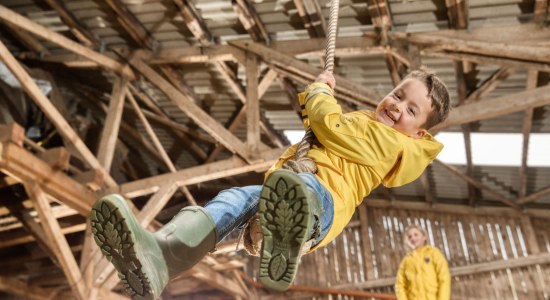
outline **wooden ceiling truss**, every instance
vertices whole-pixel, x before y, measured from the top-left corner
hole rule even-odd
[[[161,225],[156,219],[176,192],[180,191],[191,205],[198,204],[188,186],[251,172],[263,172],[274,163],[288,143],[285,137],[271,125],[261,109],[260,100],[274,82],[278,83],[291,99],[296,93],[294,82],[310,83],[320,70],[298,59],[310,56],[323,58],[326,26],[320,4],[311,0],[294,0],[294,4],[311,40],[271,42],[265,26],[249,0],[233,0],[231,4],[241,24],[253,41],[233,41],[220,46],[191,1],[173,0],[187,28],[200,47],[157,49],[159,42],[120,0],[106,0],[122,27],[139,49],[129,54],[120,49],[103,49],[103,43],[73,15],[60,0],[45,0],[70,29],[78,43],[0,5],[0,18],[30,52],[15,57],[0,40],[0,58],[20,82],[27,94],[41,109],[64,139],[67,149],[44,149],[25,140],[24,130],[16,124],[0,125],[0,170],[5,176],[0,183],[1,188],[21,185],[30,200],[7,205],[4,214],[13,213],[14,228],[25,228],[29,235],[12,237],[0,243],[3,248],[35,240],[44,252],[37,257],[50,259],[58,265],[68,284],[62,289],[45,289],[18,279],[0,277],[0,290],[35,299],[50,299],[68,292],[78,299],[87,299],[91,296],[108,299],[126,299],[117,292],[119,281],[113,268],[93,244],[89,228],[80,222],[62,225],[61,219],[86,217],[97,197],[110,193],[120,193],[128,199],[148,198],[141,210],[134,206],[139,222],[153,230]],[[549,218],[548,209],[530,209],[529,205],[550,192],[548,187],[531,194],[527,194],[527,156],[534,108],[550,104],[550,86],[540,86],[537,79],[540,72],[550,72],[550,55],[537,43],[505,43],[506,33],[495,37],[493,29],[468,30],[468,2],[463,0],[445,0],[450,29],[433,33],[406,34],[392,31],[392,17],[386,0],[367,0],[367,10],[377,33],[363,36],[337,38],[336,56],[384,55],[392,82],[397,85],[407,68],[412,69],[420,65],[419,56],[443,57],[454,61],[460,105],[452,111],[448,120],[434,129],[433,133],[460,124],[465,138],[467,161],[465,171],[436,160],[437,164],[468,183],[470,205],[451,205],[435,202],[432,166],[420,178],[424,193],[424,202],[411,203],[397,200],[389,191],[387,200],[369,200],[369,206],[477,214],[527,216]],[[65,117],[40,90],[18,59],[30,58],[48,62],[61,62],[68,68],[100,67],[114,77],[110,100],[88,104],[104,114],[104,124],[96,155],[91,151]],[[505,194],[486,185],[474,176],[470,143],[473,122],[524,110],[522,163],[519,171],[520,183],[517,195]],[[176,66],[194,63],[208,63],[221,76],[239,104],[228,124],[223,125],[200,106],[194,92]],[[243,282],[237,270],[243,266],[235,262],[225,263],[219,256],[206,258],[180,279],[179,289],[195,289],[193,282],[203,282],[238,299],[252,298],[256,291]],[[166,173],[142,178],[136,170],[127,169],[135,180],[119,185],[110,173],[123,144],[137,143]],[[375,107],[381,96],[378,92],[336,75],[338,84],[335,90],[346,111],[359,107]],[[198,165],[180,170],[152,125],[162,125],[185,144]],[[179,124],[156,105],[156,101],[140,87],[137,80],[144,80],[159,90],[191,120],[193,124]],[[515,34],[521,33],[534,39],[550,38],[550,31],[532,29],[548,20],[548,0],[536,0],[534,13],[537,24],[518,25],[509,29]],[[488,98],[488,93],[518,69],[529,70],[526,90],[515,94]],[[501,67],[480,84],[468,78],[478,64],[496,64]],[[454,274],[472,274],[476,272],[502,269],[502,264],[481,264],[452,269]],[[489,194],[504,205],[498,208],[476,207],[480,191]],[[546,253],[513,260],[520,267],[549,261]],[[139,132],[124,120],[124,111],[136,116],[149,137],[145,140]],[[34,36],[70,51],[72,55],[52,55]],[[369,278],[362,288],[387,286],[391,280]],[[69,233],[84,232],[83,245],[72,245]],[[242,141],[234,133],[246,118],[246,141]],[[70,165],[69,153],[84,164],[90,171],[81,170]],[[241,79],[233,66],[245,68],[245,80]],[[366,222],[365,205],[359,211],[361,222]],[[88,98],[98,98],[93,92],[81,89]],[[223,150],[231,154],[228,158],[218,159]],[[80,251],[80,262],[74,257]]]

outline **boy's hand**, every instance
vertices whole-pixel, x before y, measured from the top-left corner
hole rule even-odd
[[[328,85],[334,90],[336,84],[335,79],[332,73],[328,71],[324,71],[318,75],[315,81],[315,82],[319,82],[324,83]]]

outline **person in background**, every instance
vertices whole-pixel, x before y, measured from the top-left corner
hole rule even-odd
[[[427,233],[422,227],[412,224],[405,229],[404,238],[406,246],[410,249],[409,253],[403,258],[400,264],[396,278],[395,288],[398,300],[450,300],[451,278],[447,261],[438,248],[426,244],[427,237]]]

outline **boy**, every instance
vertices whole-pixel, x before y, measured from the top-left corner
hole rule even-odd
[[[355,209],[371,191],[381,183],[389,187],[400,186],[415,180],[443,148],[426,130],[445,120],[449,111],[449,95],[446,87],[436,76],[424,71],[415,71],[410,74],[378,104],[376,112],[360,111],[344,114],[332,95],[336,80],[329,72],[323,72],[300,96],[305,104],[305,115],[320,144],[313,145],[307,156],[317,163],[317,173],[295,173],[281,169],[283,163],[294,156],[296,145],[287,149],[276,164],[267,172],[264,184],[224,190],[203,207],[185,207],[167,224],[153,234],[141,228],[122,197],[113,194],[97,201],[91,212],[91,224],[96,242],[115,267],[133,299],[156,299],[171,278],[190,268],[204,257],[223,237],[259,212],[263,238],[260,254],[260,280],[268,288],[283,291],[288,289],[295,276],[304,245],[312,244],[310,251],[327,244],[336,238],[350,220]]]

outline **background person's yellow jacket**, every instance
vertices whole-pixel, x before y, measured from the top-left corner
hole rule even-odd
[[[451,278],[447,262],[439,250],[434,247],[427,245],[410,252],[405,256],[400,264],[396,279],[395,287],[398,300],[450,300]]]
[[[303,123],[306,128],[309,123],[321,145],[313,145],[307,155],[316,162],[318,169],[316,176],[331,194],[334,201],[334,216],[331,228],[324,239],[316,247],[323,246],[335,239],[349,222],[356,208],[371,191],[381,183],[388,187],[397,187],[408,183],[419,177],[430,162],[437,156],[443,146],[427,133],[422,139],[413,139],[377,121],[373,112],[364,110],[343,114],[340,106],[336,101],[329,86],[322,83],[313,83],[299,96],[301,105],[305,100],[305,109],[302,114],[307,116]],[[283,163],[295,155],[297,144],[285,151],[276,164],[266,173],[266,177],[273,171],[282,167]]]

